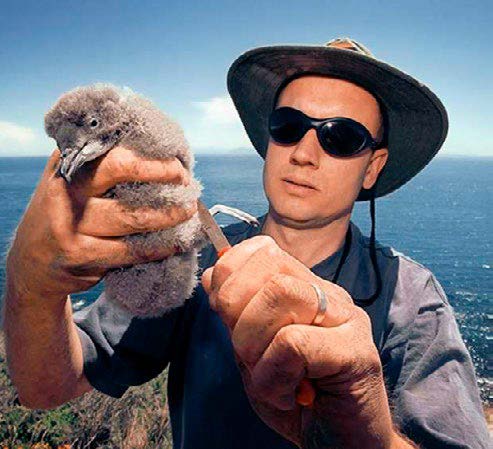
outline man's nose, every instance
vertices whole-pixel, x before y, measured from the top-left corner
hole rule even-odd
[[[319,144],[315,129],[310,129],[297,144],[293,148],[293,150],[290,156],[290,162],[296,165],[311,165],[315,168],[318,168],[320,164],[320,158],[323,151]]]

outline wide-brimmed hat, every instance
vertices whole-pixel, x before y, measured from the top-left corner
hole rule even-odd
[[[227,87],[247,133],[257,152],[265,159],[269,139],[268,120],[280,91],[289,81],[304,74],[328,75],[350,81],[362,87],[374,95],[381,105],[385,118],[387,143],[389,154],[387,162],[379,177],[375,187],[375,197],[383,196],[399,188],[424,168],[442,146],[448,132],[448,119],[446,110],[439,98],[425,85],[402,71],[374,57],[367,47],[349,38],[337,38],[322,46],[308,45],[279,45],[254,48],[240,55],[229,68],[227,79]],[[370,191],[362,189],[358,197],[358,201],[370,199]]]

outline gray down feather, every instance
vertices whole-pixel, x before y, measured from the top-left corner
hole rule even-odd
[[[180,126],[156,107],[153,103],[127,88],[121,89],[108,84],[97,84],[90,86],[77,88],[64,94],[45,115],[45,129],[48,135],[55,139],[62,156],[59,172],[69,182],[81,165],[106,153],[116,145],[123,146],[148,159],[165,159],[177,157],[193,176],[194,158]],[[143,317],[155,317],[184,304],[185,300],[190,297],[197,282],[197,263],[198,249],[207,242],[197,213],[191,219],[170,229],[130,235],[123,238],[132,250],[139,251],[145,248],[168,247],[178,246],[184,254],[177,254],[164,260],[115,269],[108,272],[104,279],[106,296],[135,315]],[[105,197],[114,198],[131,207],[149,206],[156,208],[174,204],[186,206],[190,205],[200,197],[202,186],[192,175],[192,181],[188,186],[159,183],[120,183],[105,193]]]

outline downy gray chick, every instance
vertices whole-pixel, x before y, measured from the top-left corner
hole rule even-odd
[[[192,180],[188,186],[159,183],[149,183],[135,182],[118,184],[104,195],[132,207],[149,206],[155,208],[171,205],[189,206],[199,198],[202,187],[193,177],[194,158],[180,126],[148,100],[127,88],[123,89],[107,84],[98,84],[90,86],[77,88],[64,94],[45,116],[45,129],[48,135],[56,140],[61,156],[59,172],[68,183],[83,164],[103,155],[117,145],[123,146],[146,158],[155,159],[166,159],[177,157],[192,175]],[[105,294],[109,299],[118,303],[137,316],[147,317],[158,316],[182,304],[190,297],[197,282],[196,278],[198,249],[207,242],[197,213],[191,219],[170,229],[154,232],[135,234],[123,237],[133,250],[160,247],[178,247],[182,252],[164,260],[111,270],[105,276]]]

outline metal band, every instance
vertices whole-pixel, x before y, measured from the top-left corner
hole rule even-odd
[[[317,285],[311,283],[311,284],[315,291],[317,295],[318,301],[318,308],[317,313],[313,320],[311,324],[314,325],[319,325],[323,322],[327,308],[327,301],[326,296],[322,289]]]

